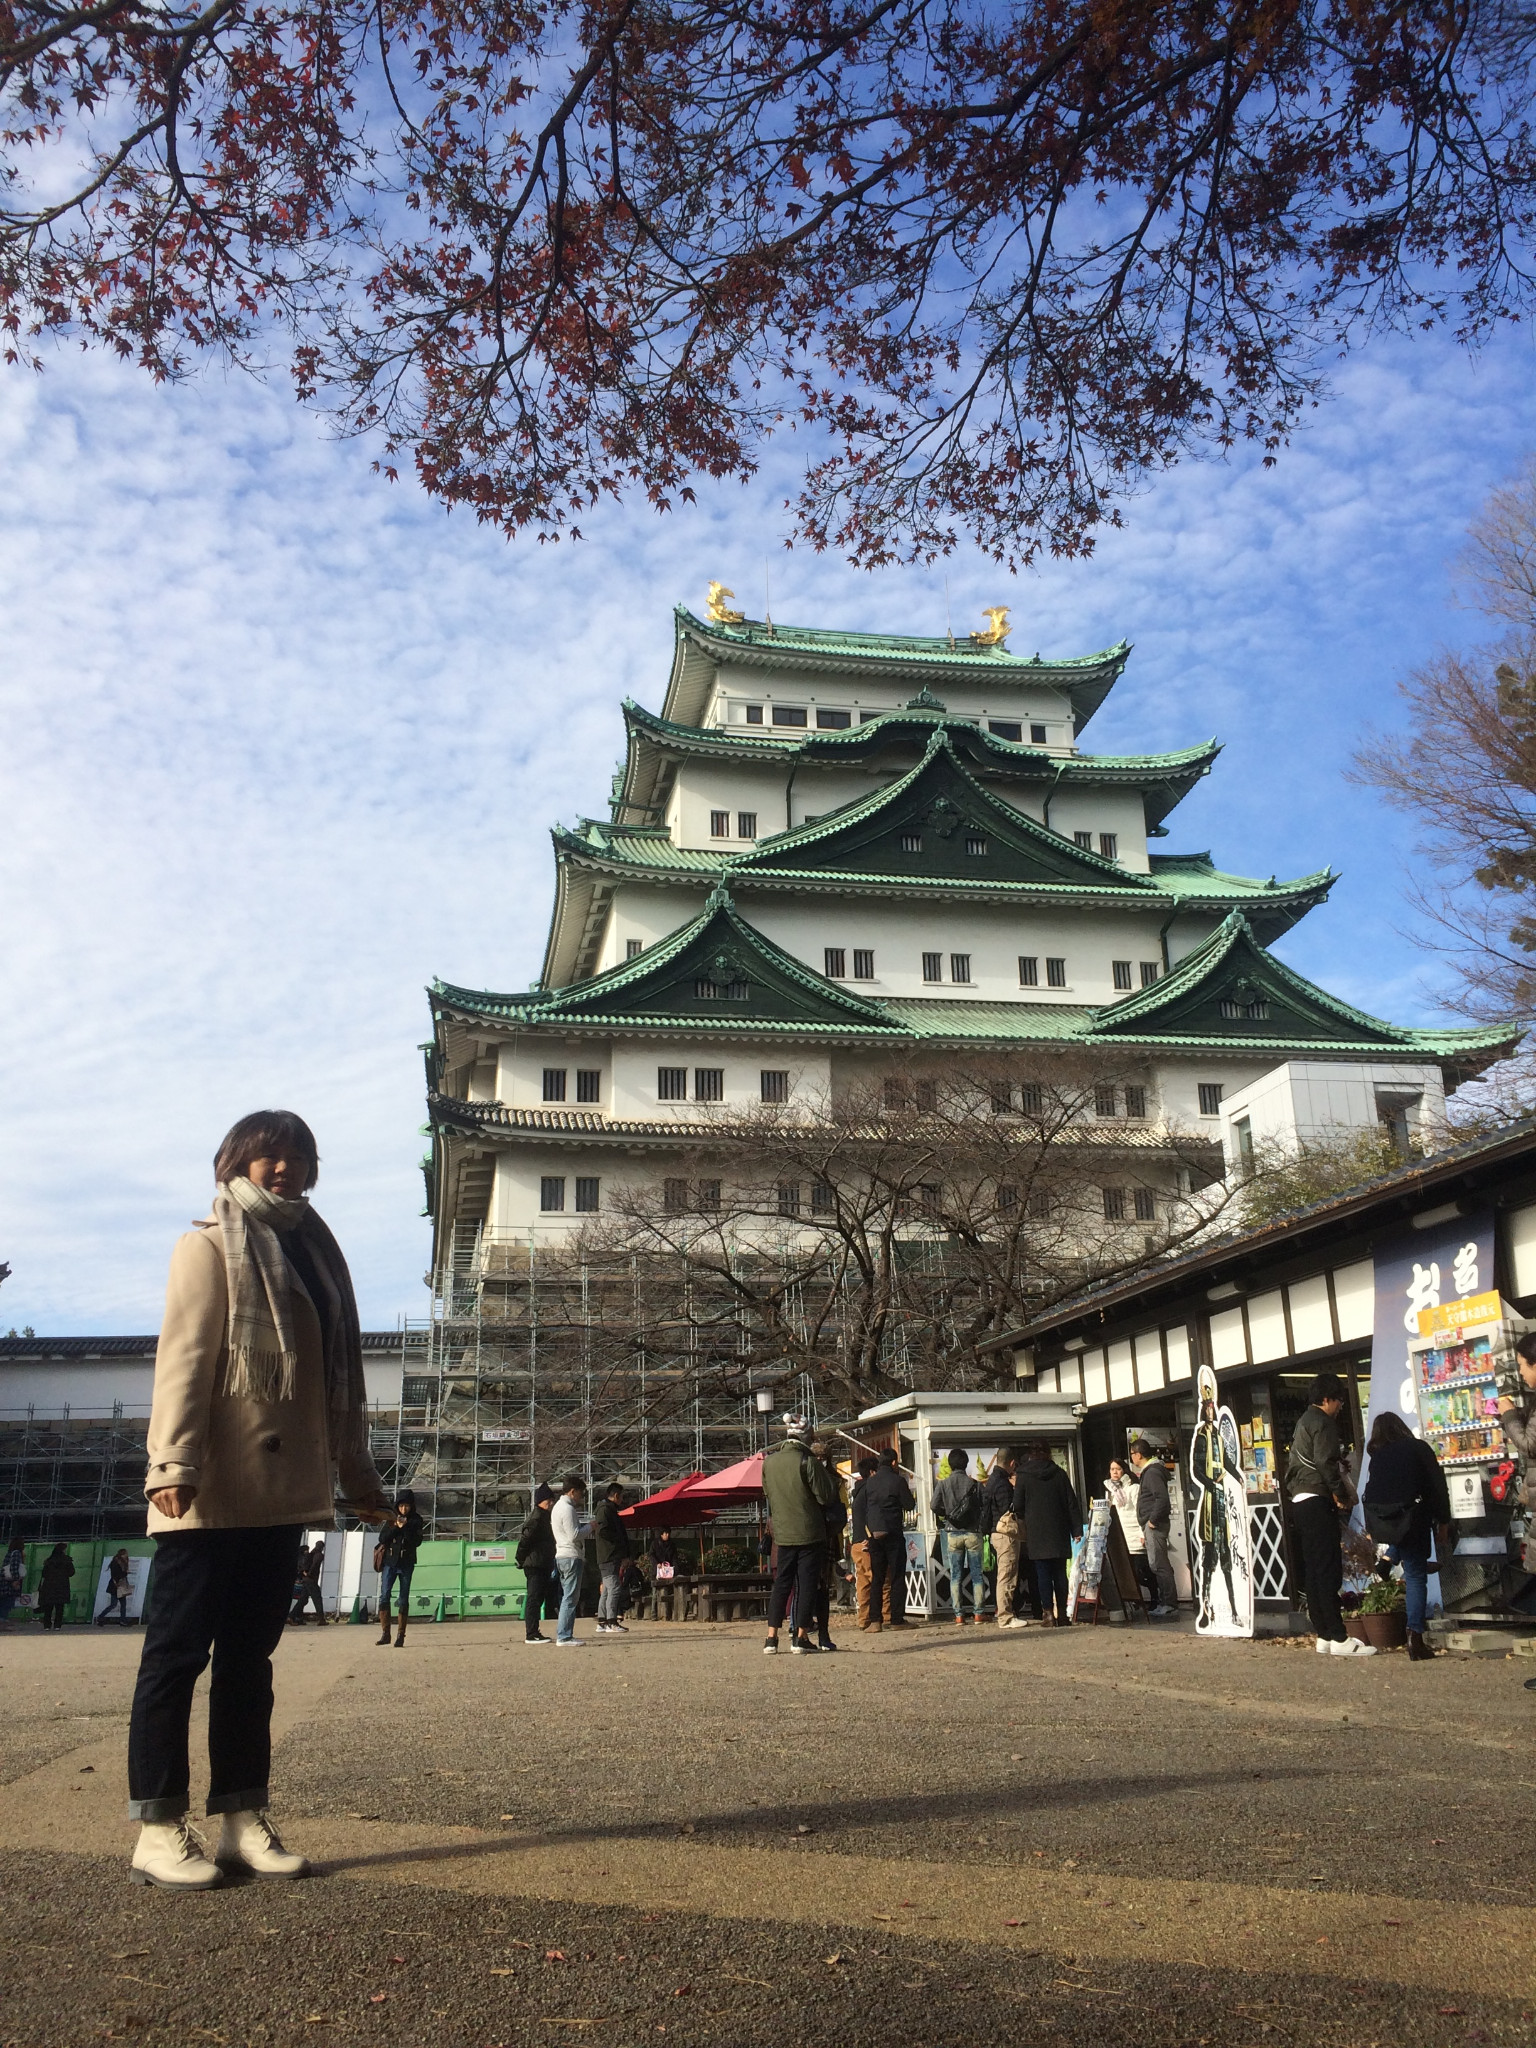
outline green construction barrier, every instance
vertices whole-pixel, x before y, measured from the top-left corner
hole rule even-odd
[[[410,1609],[412,1617],[439,1620],[507,1619],[522,1617],[526,1588],[524,1572],[514,1564],[515,1539],[472,1543],[465,1541],[426,1541],[420,1546],[412,1582]]]
[[[124,1548],[132,1557],[153,1556],[156,1549],[152,1538],[66,1540],[66,1549],[76,1567],[63,1617],[66,1626],[89,1623],[95,1619],[95,1598],[102,1562]],[[26,1544],[27,1572],[24,1589],[35,1598],[44,1562],[56,1548],[53,1540]],[[39,1618],[36,1606],[30,1609],[17,1608],[12,1610],[12,1624]],[[153,1576],[151,1572],[151,1585],[146,1591],[144,1606],[147,1615]]]

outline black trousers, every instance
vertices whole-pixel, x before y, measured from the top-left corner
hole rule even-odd
[[[61,1629],[65,1602],[43,1604],[40,1610],[43,1629]]]
[[[778,1550],[776,1572],[769,1603],[768,1622],[770,1629],[775,1630],[782,1624],[792,1591],[794,1599],[794,1625],[797,1633],[809,1635],[815,1632],[820,1579],[825,1551],[824,1542],[801,1545],[781,1545]]]
[[[905,1538],[901,1533],[879,1534],[871,1532],[868,1538],[868,1556],[871,1574],[870,1613],[872,1618],[880,1618],[885,1585],[890,1584],[890,1620],[893,1625],[904,1621],[906,1552]]]
[[[175,1531],[157,1536],[152,1595],[130,1720],[129,1751],[130,1817],[157,1824],[184,1816],[189,1804],[189,1720],[195,1682],[213,1657],[209,1703],[210,1815],[264,1808],[268,1803],[272,1690],[271,1653],[280,1639],[294,1587],[302,1530],[296,1527]]]
[[[1042,1559],[1033,1560],[1033,1568],[1039,1597],[1041,1618],[1050,1619],[1054,1595],[1055,1614],[1058,1621],[1065,1621],[1067,1617],[1069,1590],[1068,1566],[1065,1559]]]
[[[1291,1503],[1292,1523],[1301,1556],[1302,1575],[1309,1617],[1318,1637],[1339,1642],[1346,1637],[1339,1601],[1343,1572],[1339,1511],[1331,1495],[1321,1494]]]
[[[295,1600],[289,1619],[296,1623],[303,1623],[307,1607],[311,1604],[322,1623],[326,1618],[321,1587],[318,1581],[305,1580],[298,1582],[304,1589]]]
[[[551,1619],[558,1616],[561,1593],[557,1574],[550,1568],[531,1565],[526,1569],[525,1619],[525,1636],[531,1640],[541,1633],[540,1623],[547,1613]]]

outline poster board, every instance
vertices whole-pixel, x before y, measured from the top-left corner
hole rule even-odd
[[[127,1574],[129,1581],[127,1608],[128,1619],[136,1621],[142,1619],[144,1598],[153,1559],[148,1556],[130,1556],[127,1561]],[[102,1615],[107,1605],[111,1557],[111,1553],[101,1562],[92,1616],[93,1620]],[[114,1603],[112,1614],[113,1620],[120,1619],[120,1611]]]
[[[1074,1545],[1070,1561],[1067,1610],[1068,1620],[1075,1620],[1079,1601],[1098,1604],[1105,1566],[1110,1527],[1114,1520],[1114,1507],[1107,1499],[1099,1498],[1091,1503],[1087,1525]]]
[[[1188,1469],[1192,1492],[1189,1526],[1198,1634],[1216,1637],[1251,1638],[1254,1631],[1252,1552],[1242,1443],[1233,1410],[1221,1403],[1213,1368],[1202,1365],[1197,1380],[1197,1421],[1190,1447]]]

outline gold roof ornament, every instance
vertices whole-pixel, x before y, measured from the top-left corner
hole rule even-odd
[[[724,601],[735,596],[734,592],[718,581],[710,581],[706,608],[709,619],[715,623],[728,624],[744,623],[744,614],[728,607]]]
[[[1009,607],[983,608],[984,616],[991,621],[990,629],[985,631],[973,631],[969,636],[973,644],[987,647],[1003,645],[1011,630],[1009,622]]]

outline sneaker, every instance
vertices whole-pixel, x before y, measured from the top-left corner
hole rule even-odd
[[[532,1636],[525,1636],[524,1641],[526,1646],[549,1646],[553,1639],[547,1638],[538,1633]]]
[[[311,1867],[303,1856],[287,1851],[264,1812],[246,1810],[224,1815],[215,1861],[222,1870],[241,1868],[259,1877],[292,1879],[308,1877]]]
[[[1368,1644],[1359,1638],[1347,1636],[1343,1641],[1334,1641],[1330,1647],[1332,1655],[1355,1657],[1374,1656],[1377,1652],[1376,1647]]]
[[[562,1638],[556,1637],[556,1647],[581,1647],[585,1645],[581,1639],[572,1638]]]
[[[604,1620],[599,1620],[596,1624],[595,1633],[601,1635],[605,1635],[612,1632],[612,1625]]]
[[[1178,1611],[1175,1607],[1165,1604],[1160,1604],[1153,1607],[1150,1611],[1151,1615],[1156,1618],[1167,1618],[1173,1616]]]
[[[629,1632],[626,1626],[616,1620],[609,1623],[610,1632],[625,1633]]]
[[[790,1647],[792,1654],[800,1655],[809,1654],[820,1654],[820,1648],[819,1644],[797,1634],[792,1640]]]
[[[816,1648],[823,1653],[836,1652],[838,1648],[837,1644],[828,1636],[818,1637]]]
[[[776,1637],[769,1636],[763,1646],[763,1654],[771,1656],[777,1654],[779,1646]]]
[[[131,1862],[130,1883],[176,1890],[201,1891],[217,1887],[225,1881],[222,1869],[207,1857],[205,1845],[183,1817],[173,1823],[143,1823]]]
[[[1321,1655],[1330,1655],[1334,1646],[1330,1639],[1319,1636],[1316,1640],[1315,1645],[1316,1652]]]

